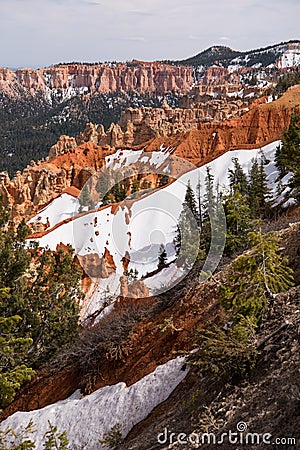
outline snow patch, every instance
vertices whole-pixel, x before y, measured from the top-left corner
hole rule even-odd
[[[21,433],[22,429],[32,419],[36,430],[32,435],[32,439],[37,443],[37,450],[43,449],[42,439],[45,433],[49,428],[49,421],[61,431],[66,430],[72,450],[81,450],[83,445],[90,450],[105,450],[105,446],[99,444],[99,440],[117,424],[121,425],[124,438],[135,425],[145,419],[156,406],[165,401],[179,384],[186,376],[189,371],[182,368],[186,358],[178,357],[158,367],[151,373],[129,387],[123,382],[110,386],[106,386],[83,398],[79,398],[78,390],[66,400],[51,405],[41,409],[28,412],[17,412],[1,423],[0,430],[12,428],[16,434]]]
[[[66,219],[73,217],[77,215],[79,210],[80,204],[78,199],[68,194],[62,194],[51,202],[43,209],[36,214],[33,218],[28,221],[28,224],[37,223],[48,224],[48,227],[52,227]]]

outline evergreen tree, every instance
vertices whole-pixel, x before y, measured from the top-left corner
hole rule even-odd
[[[234,165],[234,169],[229,169],[228,174],[230,190],[232,195],[233,195],[237,192],[244,196],[248,194],[248,186],[247,177],[237,157],[232,159]]]
[[[19,284],[12,290],[10,304],[17,309],[22,317],[20,328],[21,335],[29,336],[34,340],[29,350],[30,360],[35,363],[47,358],[60,348],[73,340],[78,333],[79,307],[79,301],[83,294],[79,291],[80,271],[73,259],[73,250],[68,247],[54,252],[48,249],[41,250],[34,272],[29,279],[25,277],[25,282]]]
[[[190,210],[193,215],[196,220],[198,216],[197,206],[196,203],[195,194],[191,186],[190,181],[191,180],[188,180],[185,197],[184,202],[184,206],[186,206]]]
[[[230,311],[235,321],[239,320],[239,316],[250,317],[257,324],[267,307],[269,299],[274,297],[275,294],[288,290],[293,284],[293,272],[288,266],[287,259],[280,256],[279,240],[278,236],[273,232],[264,234],[260,231],[249,233],[249,241],[252,248],[247,253],[238,257],[232,264],[232,271],[226,283],[221,287],[221,302],[225,309]]]
[[[158,269],[160,270],[166,267],[167,261],[167,255],[166,250],[164,244],[161,244],[159,249],[158,262]]]
[[[269,204],[270,189],[268,188],[267,177],[266,172],[265,174],[263,159],[259,163],[257,159],[255,159],[250,170],[249,179],[249,203],[251,210],[252,216],[255,220],[255,218],[263,218],[267,217],[270,211],[270,202]]]
[[[293,175],[289,183],[290,188],[293,190],[292,194],[295,199],[299,202],[300,200],[300,166],[296,167],[295,167]]]
[[[112,193],[114,197],[116,202],[120,202],[124,200],[126,197],[126,189],[124,184],[120,182],[119,181],[112,189]]]
[[[12,402],[18,389],[21,387],[24,382],[30,380],[34,373],[34,371],[23,363],[26,358],[27,351],[32,343],[32,338],[15,337],[14,332],[18,324],[21,320],[20,316],[16,315],[11,317],[0,317],[0,408],[6,407],[10,403]],[[8,289],[0,289],[0,301],[9,297]]]
[[[183,204],[183,208],[180,214],[175,236],[174,241],[175,248],[177,257],[180,256],[177,261],[178,266],[191,267],[195,261],[199,252],[199,242],[198,213],[196,203],[195,195],[189,181],[188,182],[185,197]]]
[[[22,318],[15,323],[14,334],[16,338],[24,338],[33,340],[24,363],[38,364],[41,360],[47,357],[61,346],[73,339],[78,330],[78,317],[79,309],[78,302],[82,295],[79,289],[79,285],[81,273],[79,267],[73,259],[73,250],[69,247],[53,252],[48,249],[37,249],[35,245],[27,246],[25,240],[29,230],[23,221],[15,231],[12,223],[8,221],[8,216],[0,201],[0,254],[0,289],[9,289],[9,294],[1,299],[0,306],[0,317],[7,318],[18,316]]]
[[[159,182],[158,187],[160,187],[164,186],[170,182],[170,179],[168,175],[166,174],[159,174],[158,176]]]
[[[225,252],[229,254],[245,246],[247,242],[245,238],[252,227],[251,210],[248,203],[247,197],[241,194],[239,190],[237,190],[223,199],[224,203],[223,203],[226,220],[227,229],[226,236],[226,241]]]
[[[205,192],[203,205],[204,209],[203,216],[202,230],[200,240],[201,238],[201,244],[200,246],[203,253],[208,253],[211,243],[212,231],[212,227],[218,227],[218,201],[214,186],[214,177],[211,172],[211,168],[208,166],[205,181]]]
[[[209,220],[214,214],[216,210],[217,199],[216,198],[214,187],[214,177],[212,173],[211,172],[211,168],[207,166],[207,172],[205,180],[205,187],[206,191],[204,199],[205,200],[204,215],[204,220]]]
[[[198,211],[198,222],[200,233],[202,233],[203,221],[203,214],[202,210],[203,208],[202,199],[201,186],[200,177],[198,174],[198,182],[196,188],[197,195]]]
[[[277,147],[275,158],[276,165],[279,171],[281,176],[286,175],[289,171],[293,171],[300,166],[300,121],[298,116],[292,115],[290,123],[288,130],[284,134],[282,140],[282,144]]]
[[[139,191],[140,190],[140,186],[139,182],[137,178],[134,178],[134,179],[131,186],[131,192],[132,194]]]

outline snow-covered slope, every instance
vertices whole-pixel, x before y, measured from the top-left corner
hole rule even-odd
[[[299,66],[300,62],[300,50],[299,48],[297,49],[289,49],[284,52],[277,62],[276,65],[278,68],[282,69]]]
[[[55,249],[60,242],[72,245],[78,255],[98,255],[103,258],[106,249],[113,258],[116,268],[116,273],[105,278],[98,279],[88,306],[87,311],[89,315],[97,309],[108,292],[115,295],[119,294],[119,277],[124,273],[123,258],[127,251],[130,259],[129,269],[138,269],[139,278],[157,269],[159,249],[161,242],[166,246],[169,261],[173,260],[175,255],[173,241],[177,224],[185,194],[188,180],[195,191],[199,180],[202,186],[202,195],[206,194],[204,184],[207,169],[209,166],[215,177],[215,185],[222,191],[226,191],[228,184],[228,169],[233,168],[233,158],[238,158],[244,170],[248,172],[255,158],[260,159],[263,155],[267,162],[265,169],[268,176],[268,184],[276,198],[276,181],[278,174],[274,161],[275,151],[280,141],[276,141],[260,149],[248,150],[241,149],[226,153],[208,164],[184,174],[170,185],[134,202],[125,202],[112,214],[112,207],[108,206],[96,212],[88,213],[58,227],[39,239],[40,245]],[[166,282],[165,273],[155,274],[155,284],[152,279],[147,279],[146,284],[152,289]],[[176,274],[172,272],[173,281],[182,276],[181,272]],[[87,273],[91,272],[91,267],[84,267]],[[130,155],[126,152],[126,161],[130,160]],[[55,212],[50,215],[55,221]]]
[[[66,193],[63,193],[38,213],[38,214],[28,221],[28,224],[35,223],[41,223],[47,225],[47,228],[50,228],[61,222],[66,219],[76,216],[78,212],[80,204],[78,199],[71,195]]]
[[[146,418],[155,407],[166,400],[187,374],[189,370],[183,370],[184,358],[180,357],[159,366],[151,373],[129,387],[124,383],[104,387],[93,393],[82,398],[79,391],[75,392],[69,399],[53,404],[42,409],[29,412],[17,412],[1,423],[0,430],[13,429],[16,434],[22,434],[22,430],[32,419],[36,431],[30,436],[37,444],[37,450],[44,448],[42,443],[44,434],[49,428],[49,422],[61,431],[66,430],[70,443],[70,449],[77,450],[84,448],[91,450],[103,450],[108,447],[99,444],[99,440],[117,424],[121,425],[122,433],[125,438],[134,425]]]

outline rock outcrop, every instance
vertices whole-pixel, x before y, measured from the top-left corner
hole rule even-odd
[[[281,98],[273,102],[267,103],[262,103],[258,102],[252,105],[249,111],[240,117],[231,119],[218,123],[200,123],[197,130],[194,129],[189,132],[169,137],[158,137],[152,140],[146,150],[152,151],[158,148],[162,145],[176,148],[174,154],[191,162],[197,166],[204,164],[230,150],[239,149],[250,149],[257,148],[271,142],[281,139],[284,132],[289,126],[291,116],[293,112],[300,112],[300,85],[291,87]]]
[[[76,139],[63,136],[50,152],[50,157],[44,162],[32,162],[22,173],[18,171],[12,181],[5,172],[0,174],[0,190],[6,203],[10,203],[15,217],[30,216],[68,188],[72,186],[80,190],[89,178],[104,165],[106,156],[112,155],[117,147],[132,146],[134,150],[144,147],[146,151],[156,151],[162,146],[176,149],[173,154],[199,166],[230,150],[256,148],[281,138],[284,131],[288,127],[292,111],[300,112],[300,84],[291,88],[279,99],[270,103],[254,102],[248,112],[241,116],[217,123],[208,123],[198,122],[197,110],[184,110],[172,109],[166,106],[160,109],[143,108],[139,110],[127,110],[119,124],[111,126],[109,132],[105,133],[102,125],[89,124],[83,134]]]
[[[106,132],[102,124],[95,124],[89,123],[84,131],[77,138],[77,143],[92,142],[101,146],[107,145],[114,148],[121,147],[127,147],[141,144],[160,136],[168,137],[189,131],[193,129],[199,129],[201,123],[206,122],[219,122],[227,119],[230,117],[239,117],[248,110],[249,102],[245,100],[237,99],[229,100],[225,97],[222,99],[213,99],[205,97],[202,104],[192,108],[171,108],[165,101],[161,108],[141,107],[143,108],[127,108],[122,114],[119,123],[116,124],[112,123]]]
[[[6,172],[0,173],[0,193],[3,195],[5,203],[11,204],[14,217],[30,216],[39,209],[47,204],[53,199],[72,186],[80,190],[92,174],[98,170],[104,165],[105,157],[113,153],[112,149],[100,147],[90,142],[74,147],[75,139],[64,136],[60,140],[58,144],[51,149],[52,158],[44,162],[32,163],[21,172],[17,172],[14,178],[11,180]]]
[[[28,69],[21,69],[14,71],[7,69],[0,69],[0,89],[8,93],[15,95],[18,90],[22,89],[34,94],[38,91],[65,91],[66,94],[70,94],[70,91],[76,92],[95,92],[102,93],[125,92],[135,92],[162,95],[168,92],[178,92],[183,94],[189,90],[194,83],[193,68],[188,66],[177,66],[156,62],[152,63],[140,62],[114,64],[112,63],[91,65],[77,64],[72,64],[60,65],[38,70]]]

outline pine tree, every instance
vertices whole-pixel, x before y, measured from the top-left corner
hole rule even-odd
[[[161,244],[159,249],[158,262],[158,269],[160,270],[166,267],[167,261],[167,255],[166,250],[164,244]]]
[[[161,187],[167,185],[170,181],[170,179],[168,175],[166,174],[159,174],[158,176],[159,182],[158,187]]]
[[[247,243],[246,237],[248,232],[251,230],[252,226],[251,210],[248,203],[247,197],[241,194],[239,190],[235,190],[233,193],[224,198],[223,203],[226,220],[227,229],[226,236],[226,243],[225,252],[229,255],[240,248],[244,247]]]
[[[232,195],[233,195],[237,192],[238,192],[245,197],[248,193],[248,186],[247,177],[237,157],[232,159],[234,165],[234,169],[229,169],[228,174],[230,190]]]
[[[216,197],[214,187],[214,177],[211,172],[211,168],[207,166],[207,172],[205,180],[205,187],[206,191],[204,199],[205,199],[205,203],[204,220],[210,220],[210,219],[214,214],[216,210],[216,202],[217,204]]]
[[[53,252],[48,249],[37,249],[36,245],[27,246],[25,241],[28,231],[25,223],[21,222],[16,232],[12,223],[8,221],[8,216],[0,202],[0,255],[0,289],[9,289],[9,295],[1,299],[0,306],[0,317],[7,318],[18,316],[22,318],[15,323],[14,336],[21,339],[26,338],[33,340],[24,363],[38,364],[43,359],[47,357],[61,346],[73,339],[78,330],[78,320],[79,308],[78,303],[83,294],[79,291],[81,271],[73,258],[73,250],[69,247]]]
[[[267,308],[269,299],[273,298],[275,294],[288,290],[293,284],[293,272],[288,266],[287,259],[282,257],[280,253],[279,240],[278,236],[272,231],[264,235],[261,231],[253,232],[249,232],[249,240],[251,248],[248,252],[238,257],[232,264],[232,271],[226,283],[222,286],[221,293],[221,302],[225,309],[231,312],[234,320],[238,320],[239,316],[250,317],[257,323],[260,319]]]
[[[289,183],[290,188],[293,190],[292,193],[292,195],[299,203],[300,199],[300,167],[298,166],[299,167],[295,167],[293,175]]]
[[[199,229],[200,233],[202,233],[203,221],[203,213],[202,208],[203,210],[202,199],[201,184],[200,180],[200,176],[198,174],[198,182],[196,188],[197,195],[198,211],[198,221]]]
[[[176,254],[178,258],[177,263],[179,265],[187,268],[191,267],[197,258],[199,251],[199,243],[200,245],[198,222],[198,213],[196,203],[195,195],[189,181],[188,182],[185,197],[183,204],[183,208],[180,214],[174,240]]]
[[[42,250],[39,256],[34,275],[29,279],[29,283],[19,285],[19,289],[15,289],[12,296],[12,302],[17,305],[20,298],[27,300],[23,304],[18,307],[23,320],[20,328],[21,334],[28,335],[34,340],[28,352],[33,362],[43,360],[51,355],[62,346],[73,341],[78,332],[79,308],[79,301],[82,297],[79,287],[81,273],[73,258],[73,251],[70,246],[54,253],[48,249]]]
[[[269,201],[270,191],[267,181],[267,176],[265,172],[264,167],[263,158],[259,163],[257,159],[253,163],[250,171],[249,178],[250,176],[249,185],[249,203],[251,210],[253,218],[263,218],[267,217],[270,211],[270,205]]]
[[[140,186],[139,182],[137,178],[134,178],[134,179],[131,186],[131,192],[132,194],[139,191],[140,190]]]
[[[201,240],[201,244],[200,246],[203,253],[208,253],[211,244],[212,232],[212,227],[218,227],[218,203],[217,196],[215,192],[214,183],[214,177],[211,171],[210,167],[208,167],[205,179],[205,192],[203,205],[204,209],[203,216],[202,230],[200,238]]]
[[[0,317],[0,409],[12,402],[18,389],[21,387],[24,382],[30,380],[34,373],[34,371],[23,363],[26,358],[27,351],[32,343],[32,339],[29,338],[15,337],[14,332],[18,324],[21,320],[20,316],[16,315],[11,317]],[[9,297],[9,289],[0,289],[0,301]]]
[[[300,120],[297,115],[293,114],[291,118],[290,124],[288,130],[284,134],[282,140],[282,144],[277,147],[275,158],[276,165],[282,177],[290,171],[294,172],[295,169],[300,166]]]

